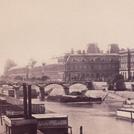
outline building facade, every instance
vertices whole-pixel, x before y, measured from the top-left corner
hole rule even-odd
[[[125,80],[134,80],[134,49],[126,49],[128,50],[123,50],[119,52],[120,58],[120,66],[119,70],[120,74],[122,74],[123,75]]]
[[[83,81],[92,81],[90,80],[99,81],[106,81],[110,80],[116,76],[119,72],[119,55],[117,54],[112,54],[94,53],[87,53],[85,54],[69,54],[65,56],[64,60],[65,68],[64,79],[66,82]]]

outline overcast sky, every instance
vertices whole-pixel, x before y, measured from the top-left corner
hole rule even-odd
[[[107,49],[109,43],[118,43],[121,48],[133,48],[134,40],[134,0],[0,0],[0,61],[1,65],[0,69],[0,73],[2,72],[5,61],[9,58],[14,60],[20,65],[26,65],[30,58],[34,58],[39,62],[50,62],[51,57],[58,56],[68,51],[72,48],[76,50],[81,49],[86,49],[87,44],[93,42],[98,43],[99,49]]]

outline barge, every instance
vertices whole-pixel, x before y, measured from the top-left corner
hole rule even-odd
[[[122,119],[133,121],[134,121],[134,108],[121,108],[119,109],[118,109],[116,113],[117,117],[117,118]]]
[[[57,101],[63,103],[78,102],[94,103],[101,103],[103,101],[101,97],[94,98],[92,97],[81,96],[69,95],[64,95],[60,96],[51,96],[47,97],[47,100],[50,101]]]

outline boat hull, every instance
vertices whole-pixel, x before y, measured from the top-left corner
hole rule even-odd
[[[96,103],[101,103],[102,102],[102,98],[100,97],[96,98],[88,97],[83,96],[85,97],[81,96],[73,96],[67,95],[65,96],[52,96],[48,97],[48,100],[57,101],[65,103],[72,102],[83,102]]]

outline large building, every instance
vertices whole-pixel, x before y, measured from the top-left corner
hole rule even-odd
[[[120,74],[122,74],[123,75],[125,80],[134,80],[134,49],[126,49],[128,50],[123,50],[119,52],[120,56],[120,69],[119,67]]]
[[[113,79],[119,72],[119,55],[114,53],[114,54],[95,53],[77,54],[70,54],[72,53],[65,55],[65,62],[64,60],[65,68],[64,79],[66,82],[83,81],[88,81],[92,80],[97,81],[107,81]]]

